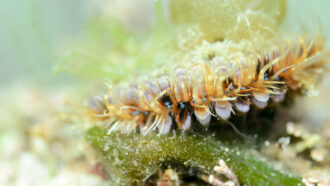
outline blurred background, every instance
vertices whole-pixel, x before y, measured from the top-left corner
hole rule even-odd
[[[82,142],[82,134],[76,131],[71,117],[79,117],[79,113],[72,113],[68,106],[75,95],[81,92],[73,87],[81,84],[88,90],[92,85],[82,83],[76,76],[66,73],[54,73],[57,65],[63,56],[77,40],[83,40],[87,38],[86,28],[91,18],[99,14],[114,17],[124,22],[128,28],[148,27],[153,17],[154,10],[153,6],[154,0],[100,0],[96,1],[80,0],[0,0],[0,143],[1,147],[0,152],[0,185],[11,183],[15,185],[34,185],[44,183],[56,185],[60,183],[65,185],[74,184],[85,185],[92,184],[100,184],[102,172],[97,167],[97,162],[87,163],[83,159],[94,159],[86,156],[83,152],[89,149]],[[330,0],[287,0],[288,4],[287,15],[283,25],[288,31],[298,30],[300,25],[309,25],[305,18],[313,17],[320,21],[329,39],[330,35]],[[328,96],[330,92],[329,75],[320,87],[320,97],[302,98],[295,106],[300,110],[294,114],[298,117],[304,117],[308,123],[320,125],[329,120],[330,113]],[[78,148],[65,158],[63,154],[69,153],[65,150],[73,147]],[[68,116],[58,112],[63,110],[71,116],[69,121]],[[87,177],[89,172],[95,173],[96,177]],[[63,134],[53,134],[57,130],[63,130]],[[31,177],[30,168],[37,172]],[[46,156],[52,160],[44,160]],[[22,179],[18,179],[17,175],[21,175]],[[53,181],[45,181],[51,178]],[[76,173],[72,173],[73,168]]]
[[[23,78],[39,79],[40,78],[49,80],[54,79],[58,79],[58,77],[52,75],[52,69],[57,61],[57,52],[59,47],[69,41],[72,37],[83,36],[83,29],[90,14],[88,9],[87,2],[83,0],[79,1],[72,0],[66,1],[62,0],[56,1],[28,0],[10,1],[12,0],[4,0],[0,2],[0,24],[2,25],[0,31],[0,54],[1,58],[0,67],[0,73],[1,85],[7,85],[16,80]]]
[[[20,78],[32,78],[55,81],[62,79],[63,74],[55,76],[52,73],[54,66],[58,61],[59,54],[74,40],[85,38],[85,32],[88,21],[92,16],[100,13],[118,17],[124,13],[129,14],[134,10],[138,10],[146,15],[144,18],[149,20],[153,9],[153,0],[140,0],[136,1],[130,0],[126,1],[114,0],[101,0],[97,1],[79,0],[53,0],[49,1],[37,0],[1,0],[0,5],[0,81],[1,85],[6,85]],[[330,33],[330,24],[327,19],[330,17],[330,1],[324,0],[317,0],[313,1],[305,0],[288,0],[288,9],[287,18],[284,25],[291,27],[293,25],[298,26],[305,23],[305,17],[312,16],[319,18],[329,37]],[[131,4],[129,7],[124,4]],[[141,21],[143,18],[134,21]]]
[[[86,36],[86,28],[91,18],[99,14],[107,14],[107,16],[115,17],[120,20],[127,18],[133,11],[144,11],[145,19],[149,19],[152,17],[145,12],[152,13],[153,5],[153,1],[143,0],[134,1],[106,0],[93,1],[81,0],[59,0],[53,1],[33,0],[2,0],[0,3],[0,22],[1,26],[0,31],[0,85],[7,85],[22,78],[26,78],[47,81],[63,83],[63,74],[53,75],[54,68],[59,61],[59,54],[65,53],[65,49],[70,47],[73,40],[83,40]],[[135,22],[142,22],[135,17]]]

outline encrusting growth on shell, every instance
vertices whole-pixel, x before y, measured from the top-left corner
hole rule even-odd
[[[297,43],[289,42],[283,45],[273,46],[271,50],[264,52],[249,53],[237,59],[233,59],[228,62],[222,61],[215,63],[195,63],[182,67],[178,67],[174,73],[151,80],[135,84],[126,89],[122,88],[109,88],[105,95],[102,103],[98,100],[90,105],[91,110],[108,123],[111,131],[119,129],[124,132],[131,132],[137,129],[143,134],[156,130],[161,134],[168,134],[176,123],[176,129],[185,131],[192,127],[193,114],[202,126],[208,126],[212,115],[223,120],[228,120],[234,112],[247,113],[252,105],[260,109],[265,108],[270,100],[276,103],[283,100],[288,89],[294,91],[307,89],[317,83],[316,77],[324,71],[329,52],[323,48],[323,39],[318,35],[312,39],[300,39]]]

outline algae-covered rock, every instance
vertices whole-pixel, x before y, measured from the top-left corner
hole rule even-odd
[[[171,168],[189,176],[198,177],[201,175],[210,175],[214,173],[213,168],[221,158],[224,161],[237,177],[239,181],[242,185],[298,185],[302,183],[300,178],[273,168],[264,161],[257,157],[254,157],[246,147],[237,141],[225,143],[218,140],[215,136],[204,134],[179,134],[171,136],[160,136],[154,133],[144,136],[137,134],[131,134],[113,133],[107,134],[106,131],[99,127],[92,127],[87,134],[87,139],[92,146],[101,154],[102,160],[112,180],[118,184],[141,184],[147,181],[149,177],[156,174],[160,169]]]

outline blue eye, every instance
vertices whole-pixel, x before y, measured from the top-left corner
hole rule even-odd
[[[206,102],[206,98],[203,98],[202,101]]]
[[[133,115],[137,115],[141,112],[137,110],[138,111],[135,111],[134,110]]]
[[[183,102],[178,103],[180,104],[181,109],[185,108],[185,104],[184,106]]]
[[[241,90],[245,90],[246,89],[243,85],[243,87],[241,87]]]
[[[168,105],[167,107],[168,109],[172,108],[172,105]]]
[[[232,86],[231,84],[230,90],[233,90],[234,88],[233,84]]]
[[[264,75],[264,80],[268,80],[269,78],[268,79],[268,74],[267,71]]]
[[[148,116],[149,113],[147,111],[143,113],[145,114],[143,115]]]
[[[166,100],[165,105],[169,105],[171,104],[167,101]]]

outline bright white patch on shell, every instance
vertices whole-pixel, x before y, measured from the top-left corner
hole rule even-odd
[[[248,112],[250,108],[250,103],[246,101],[246,102],[241,101],[237,100],[235,102],[235,106],[238,111],[244,113]]]
[[[167,116],[165,120],[164,118],[163,122],[160,121],[157,125],[157,127],[159,131],[160,134],[164,135],[168,134],[171,128],[172,124],[172,120],[170,116]]]
[[[199,111],[199,113],[196,109],[195,111],[195,115],[197,119],[200,123],[200,124],[204,126],[208,126],[211,118],[210,112],[209,114],[207,111]]]
[[[262,102],[267,102],[269,99],[269,94],[267,93],[253,93],[253,96],[257,101]]]
[[[231,113],[231,104],[228,102],[220,103],[222,102],[216,102],[215,106],[215,110],[218,116],[222,118],[223,120],[227,120],[230,117]]]
[[[258,107],[260,109],[262,109],[266,107],[267,106],[267,102],[262,102],[257,100],[253,98],[253,100],[252,98],[253,102],[257,108]]]
[[[272,101],[276,102],[277,103],[283,101],[285,97],[286,91],[278,91],[277,94],[273,94],[271,97]]]
[[[183,123],[182,128],[183,131],[188,130],[191,126],[191,115],[188,115],[186,119]]]

